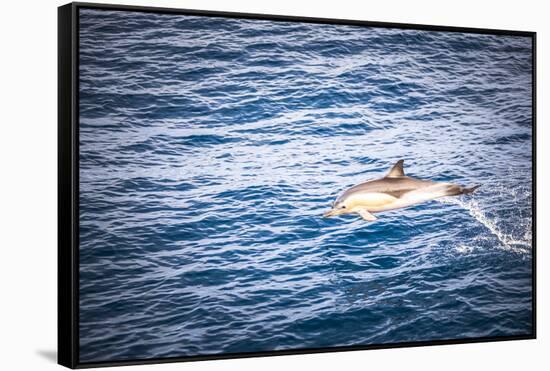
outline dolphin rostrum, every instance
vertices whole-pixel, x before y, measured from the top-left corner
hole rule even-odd
[[[404,160],[399,160],[383,178],[369,181],[353,186],[336,199],[331,210],[327,211],[323,216],[327,217],[345,214],[358,213],[364,220],[373,221],[377,219],[373,213],[403,208],[427,201],[446,196],[469,194],[475,191],[479,185],[468,188],[450,183],[418,179],[406,176],[403,170]]]

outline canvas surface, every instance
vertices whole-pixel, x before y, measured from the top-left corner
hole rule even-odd
[[[82,9],[80,18],[80,361],[91,362],[420,341],[531,334],[532,153],[531,38],[519,37],[218,18]],[[383,176],[398,159],[405,159],[405,173],[416,178],[482,186],[470,196],[450,197],[380,214],[373,223],[354,215],[327,219],[321,216],[340,193],[353,185]]]

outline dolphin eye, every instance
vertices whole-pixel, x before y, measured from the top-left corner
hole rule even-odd
[[[344,205],[342,205],[341,208],[345,209],[347,207]]]

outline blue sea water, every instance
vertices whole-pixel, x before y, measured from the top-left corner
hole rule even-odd
[[[531,334],[532,329],[532,47],[530,38],[522,37],[219,18],[83,9],[80,13],[80,362],[86,362],[218,354]],[[482,184],[475,194],[424,203],[405,209],[377,214],[378,220],[369,224],[357,216],[322,218],[338,194],[352,185],[382,176],[398,159],[404,159],[407,175],[469,186]]]

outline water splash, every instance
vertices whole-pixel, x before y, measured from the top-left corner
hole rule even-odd
[[[523,254],[527,254],[531,252],[532,237],[531,218],[519,218],[523,224],[519,226],[522,233],[518,236],[503,229],[501,225],[501,220],[497,217],[490,216],[482,207],[477,199],[459,197],[451,198],[440,198],[441,203],[453,204],[467,210],[470,215],[481,224],[497,238],[500,244],[499,248],[505,250]],[[461,244],[457,247],[457,251],[464,253],[473,251],[473,247]],[[517,201],[517,190],[509,190],[513,196],[515,201]],[[486,237],[478,236],[476,240],[486,239]]]

